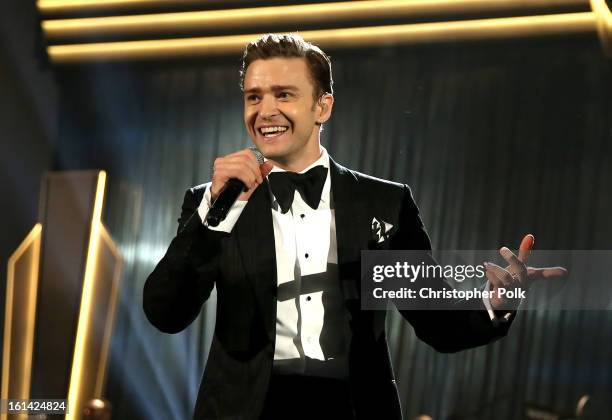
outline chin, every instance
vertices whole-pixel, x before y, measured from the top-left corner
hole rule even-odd
[[[276,160],[286,155],[286,150],[278,145],[267,144],[257,144],[256,145],[260,151],[267,159]]]

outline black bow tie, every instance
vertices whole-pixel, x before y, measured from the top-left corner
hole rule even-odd
[[[321,165],[309,169],[306,173],[298,173],[285,171],[281,172],[271,172],[268,176],[269,181],[272,192],[281,208],[282,213],[286,213],[291,207],[294,196],[296,190],[300,193],[305,202],[313,209],[317,209],[319,204],[328,169]]]

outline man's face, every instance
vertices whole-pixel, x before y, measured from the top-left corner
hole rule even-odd
[[[323,107],[315,103],[313,95],[314,89],[305,59],[301,58],[273,58],[264,60],[260,59],[254,61],[248,66],[244,79],[244,120],[248,133],[257,147],[267,158],[282,164],[288,164],[299,161],[314,153],[318,156],[319,150],[318,136],[320,126],[316,123],[328,120],[331,107]]]

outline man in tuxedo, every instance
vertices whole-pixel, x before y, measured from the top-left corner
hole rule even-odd
[[[151,323],[165,333],[179,333],[196,318],[215,285],[217,289],[217,314],[215,331],[194,414],[194,419],[285,419],[308,418],[361,419],[402,419],[402,414],[385,335],[385,311],[363,311],[360,306],[360,252],[365,248],[431,250],[431,244],[408,186],[358,173],[337,163],[320,144],[321,126],[330,118],[334,102],[330,59],[322,50],[294,35],[266,35],[250,43],[244,52],[241,75],[246,130],[267,161],[260,165],[249,148],[215,159],[212,182],[191,188],[185,194],[177,234],[144,286],[144,310]],[[453,352],[489,343],[507,334],[516,311],[497,311],[506,301],[495,297],[477,309],[456,310],[401,310],[402,316],[412,325],[418,337],[440,352]],[[548,275],[524,266],[534,237],[527,235],[517,258],[507,247],[500,251],[509,264],[507,269],[489,264],[487,275],[492,289],[523,286],[536,276]],[[230,179],[239,179],[247,186],[220,225],[213,227],[206,223],[207,212]],[[384,221],[378,240],[373,240],[372,221]],[[430,287],[445,287],[443,279],[428,279]]]

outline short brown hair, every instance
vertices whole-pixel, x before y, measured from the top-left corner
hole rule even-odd
[[[333,94],[333,82],[331,64],[330,58],[317,46],[306,41],[300,36],[296,34],[289,34],[285,35],[277,34],[266,34],[251,42],[247,45],[243,54],[240,72],[240,88],[244,91],[244,79],[248,66],[254,61],[258,59],[267,59],[280,57],[289,58],[304,58],[310,71],[311,80],[314,86],[314,98],[315,102],[324,94]]]

